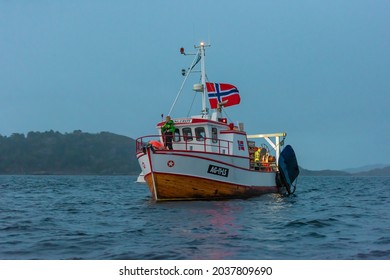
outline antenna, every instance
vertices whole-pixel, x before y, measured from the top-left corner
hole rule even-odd
[[[186,53],[184,47],[181,47],[180,49],[180,53],[183,55],[195,55],[198,53]]]
[[[191,72],[192,68],[194,67],[196,63],[197,57],[195,57],[191,65],[190,70],[191,71],[184,71],[186,70],[182,69],[182,75],[185,77],[180,88],[172,105],[169,111],[168,115],[171,115],[171,113],[182,91],[186,81],[188,77]],[[180,49],[180,53],[184,54],[185,55],[193,55],[191,54],[185,54],[185,51],[183,47],[181,48]]]
[[[168,115],[170,115],[178,99],[178,98],[182,91],[185,83],[188,77],[191,72],[195,72],[193,69],[198,62],[201,62],[201,79],[202,87],[199,88],[197,87],[193,90],[202,92],[202,108],[201,113],[203,117],[207,116],[209,110],[207,106],[206,99],[207,90],[206,87],[206,82],[205,59],[205,47],[209,47],[211,45],[206,44],[202,41],[197,47],[195,44],[194,48],[198,51],[195,53],[186,53],[186,52],[183,46],[179,50],[182,55],[196,55],[190,67],[188,70],[182,69],[181,73],[184,77],[184,79],[181,86],[171,107],[169,111]]]

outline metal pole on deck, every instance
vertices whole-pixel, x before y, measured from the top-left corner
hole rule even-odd
[[[202,101],[202,115],[207,115],[206,100],[206,94],[207,90],[206,86],[206,82],[205,63],[205,55],[204,42],[201,42],[200,45],[201,64],[201,82],[203,86]]]

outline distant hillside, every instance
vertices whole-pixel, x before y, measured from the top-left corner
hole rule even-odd
[[[363,176],[390,176],[390,166],[389,166],[382,168],[378,168],[368,171],[361,172],[352,174],[354,175]]]
[[[350,174],[350,173],[342,171],[332,170],[324,170],[316,171],[304,169],[305,168],[300,167],[300,176],[349,176]]]
[[[326,170],[314,171],[305,169],[301,167],[300,168],[300,175],[303,176],[390,176],[390,166],[388,166],[384,168],[378,168],[367,171],[357,172],[356,171],[352,173],[344,171],[330,170]]]
[[[389,164],[375,164],[371,165],[367,165],[355,168],[351,168],[343,170],[341,170],[350,173],[358,173],[370,171],[376,169],[380,169],[384,168],[388,166],[390,166]]]
[[[47,174],[86,175],[134,175],[139,174],[140,170],[135,154],[135,140],[128,137],[106,132],[102,132],[97,134],[85,133],[77,130],[72,133],[62,133],[51,131],[44,132],[29,132],[26,136],[23,134],[15,133],[8,137],[0,135],[0,174]],[[331,170],[322,170],[318,171],[308,170],[300,167],[300,176],[390,176],[390,166],[368,170],[368,167],[363,168],[361,172],[357,172],[358,169],[349,169],[354,172]]]
[[[0,174],[82,174],[113,175],[138,174],[140,170],[135,155],[135,140],[127,137],[105,132],[97,134],[84,133],[78,130],[71,133],[62,134],[58,132],[51,131],[45,132],[29,132],[27,135],[15,133],[8,137],[0,136]]]

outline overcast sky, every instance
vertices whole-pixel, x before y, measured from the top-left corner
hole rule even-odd
[[[136,138],[145,134],[153,134],[162,113],[167,115],[182,82],[181,69],[189,66],[193,57],[179,55],[179,48],[184,46],[189,53],[202,40],[212,45],[206,52],[207,77],[210,81],[231,83],[240,89],[241,104],[226,109],[230,120],[243,122],[248,134],[286,131],[288,135],[286,141],[295,148],[300,166],[310,169],[341,169],[379,163],[390,164],[390,1],[368,0],[317,0],[189,1],[74,0],[16,1],[0,0],[0,134],[8,136],[14,133],[54,130],[63,133],[79,129],[91,133],[107,131]],[[194,76],[171,114],[173,118],[187,115],[194,96],[191,87],[200,77]],[[195,101],[190,114],[198,114],[200,102]]]

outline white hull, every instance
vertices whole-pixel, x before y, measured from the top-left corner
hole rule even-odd
[[[256,170],[249,169],[247,158],[219,154],[184,151],[152,151],[149,147],[145,154],[139,154],[138,159],[146,180],[155,200],[178,200],[201,199],[243,198],[268,193],[274,193],[279,191],[276,180],[277,172],[273,171],[264,172]]]

